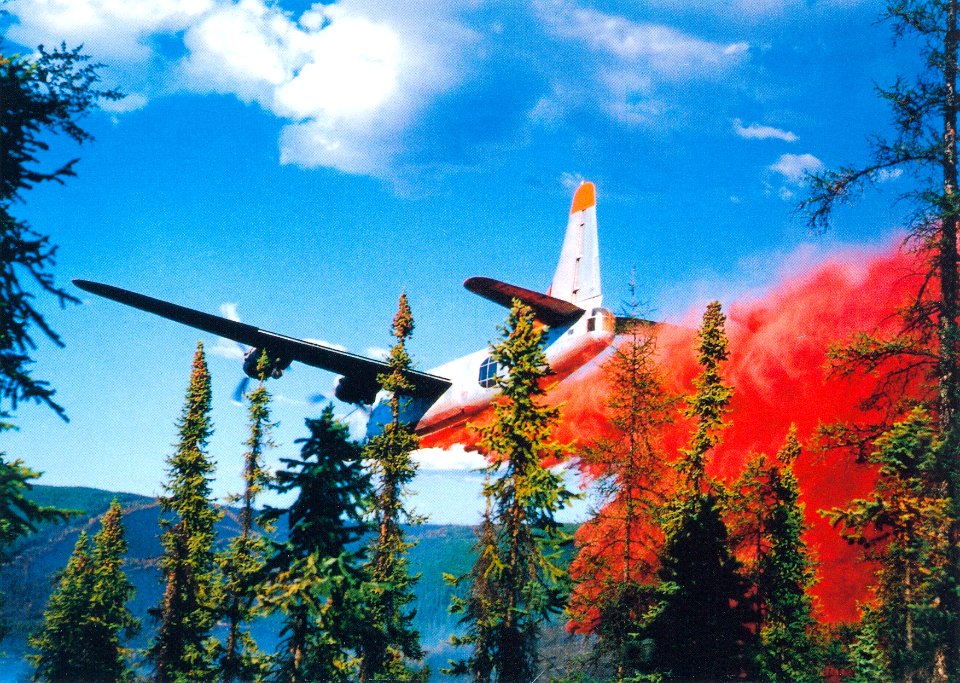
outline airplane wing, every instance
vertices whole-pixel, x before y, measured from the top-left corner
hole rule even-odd
[[[490,278],[482,277],[470,277],[464,283],[465,288],[485,298],[508,308],[512,306],[513,299],[518,299],[533,310],[537,320],[552,327],[556,327],[571,323],[584,314],[585,310],[567,301]]]
[[[271,353],[315,367],[327,370],[346,377],[367,380],[375,380],[377,374],[390,372],[387,363],[315,343],[264,330],[253,326],[206,313],[109,285],[74,278],[73,283],[83,290],[175,321],[218,336],[233,340],[252,347],[269,349]],[[413,395],[436,398],[452,385],[448,379],[420,371],[409,370],[405,375],[414,387]]]

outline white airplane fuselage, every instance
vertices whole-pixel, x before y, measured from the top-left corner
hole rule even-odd
[[[410,401],[403,412],[404,420],[415,424],[415,432],[421,436],[423,445],[428,446],[440,441],[443,433],[458,429],[490,407],[497,394],[490,371],[480,372],[483,365],[490,360],[490,349],[486,348],[448,362],[428,371],[432,374],[449,379],[453,383],[432,405],[416,399]],[[595,307],[569,326],[546,329],[544,335],[545,355],[551,371],[549,382],[559,381],[589,362],[612,344],[615,333],[615,317],[609,310]],[[369,421],[368,434],[375,434],[390,417],[384,394],[380,394]]]

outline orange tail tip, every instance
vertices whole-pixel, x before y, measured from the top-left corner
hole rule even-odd
[[[586,209],[596,204],[595,195],[595,185],[591,182],[582,182],[575,192],[572,203],[570,213],[572,214]]]

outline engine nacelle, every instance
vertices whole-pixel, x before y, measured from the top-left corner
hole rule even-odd
[[[245,355],[243,365],[243,371],[249,377],[255,379],[260,379],[260,374],[257,369],[260,357],[266,350],[267,356],[267,364],[265,374],[265,378],[279,379],[290,365],[292,361],[272,352],[268,349],[251,348]]]
[[[359,405],[372,405],[380,388],[376,378],[351,376],[343,376],[338,381],[334,393],[337,399],[344,402]]]

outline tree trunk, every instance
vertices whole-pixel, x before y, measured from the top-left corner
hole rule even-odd
[[[941,304],[939,326],[939,338],[941,354],[939,373],[939,397],[940,423],[944,443],[943,462],[951,504],[949,572],[954,582],[960,575],[960,523],[957,513],[960,508],[960,493],[958,477],[958,460],[960,441],[960,425],[958,421],[958,406],[960,395],[960,382],[957,355],[958,330],[957,215],[956,198],[958,183],[957,152],[957,57],[958,51],[957,0],[948,0],[943,57],[944,86],[943,123],[943,199],[940,240],[938,247]],[[956,618],[960,611],[955,587],[949,584],[943,594],[943,607],[952,624],[942,652],[937,652],[937,659],[944,661],[948,680],[955,680],[960,650],[960,619]]]

